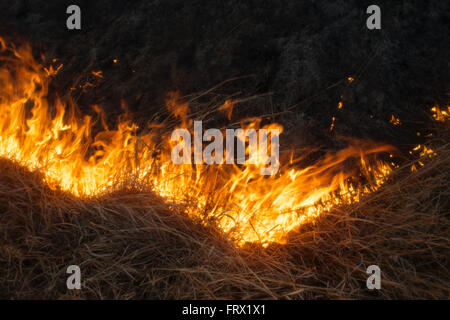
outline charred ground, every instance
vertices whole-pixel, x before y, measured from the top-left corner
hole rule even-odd
[[[382,11],[382,30],[372,31],[365,27],[367,2],[355,1],[176,1],[77,1],[82,10],[82,31],[66,30],[66,9],[70,1],[16,1],[0,3],[0,32],[14,39],[26,38],[35,44],[37,52],[44,51],[48,57],[60,59],[64,66],[57,78],[57,92],[67,92],[72,87],[80,105],[86,108],[93,103],[100,103],[112,118],[121,111],[122,99],[138,119],[150,119],[164,108],[164,99],[169,91],[178,90],[184,95],[204,91],[226,80],[240,78],[226,83],[203,98],[239,98],[258,97],[238,105],[230,122],[220,117],[219,123],[230,126],[246,116],[265,116],[284,125],[291,144],[334,144],[333,138],[340,135],[379,140],[394,144],[405,151],[423,139],[430,106],[448,102],[449,5],[444,1],[406,1],[400,2],[378,1]],[[104,79],[93,82],[89,73],[94,70],[102,70]],[[402,126],[394,127],[389,121],[392,115],[401,118]],[[88,81],[92,81],[96,87],[78,88]],[[336,117],[335,130],[329,131],[332,116]],[[349,75],[356,79],[351,85],[346,79]],[[338,101],[343,101],[344,108],[337,110]],[[419,129],[423,135],[417,137]]]

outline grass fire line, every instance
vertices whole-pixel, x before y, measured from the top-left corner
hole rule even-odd
[[[200,122],[191,120],[188,115],[189,107],[176,93],[169,94],[166,103],[169,112],[179,123],[178,130],[172,131],[157,129],[144,130],[138,135],[139,126],[127,117],[118,117],[116,129],[108,128],[102,117],[103,131],[94,134],[94,125],[98,120],[86,115],[80,118],[76,103],[72,98],[48,100],[49,84],[56,74],[35,61],[29,45],[15,46],[0,39],[0,58],[2,62],[0,80],[5,85],[0,88],[0,156],[15,161],[28,168],[42,172],[45,182],[53,189],[68,192],[82,199],[89,199],[136,186],[150,189],[169,203],[184,206],[186,215],[205,224],[214,224],[238,246],[252,241],[266,246],[272,243],[284,243],[289,232],[329,211],[336,206],[358,202],[363,195],[377,191],[394,169],[390,162],[383,160],[383,155],[396,152],[393,146],[365,140],[349,139],[348,146],[336,152],[327,152],[312,165],[298,166],[311,152],[281,164],[279,160],[278,139],[283,127],[275,122],[261,126],[261,118],[242,125],[242,129],[226,130],[227,149],[224,156],[222,133],[216,129],[206,130],[202,140],[215,139],[201,154],[202,130]],[[194,166],[190,162],[190,144],[191,134],[186,128],[194,128]],[[232,107],[229,100],[221,107],[229,118]],[[233,137],[237,138],[237,163],[233,163],[234,149]],[[249,146],[243,147],[247,136],[250,142]],[[255,140],[259,130],[259,145]],[[93,107],[103,116],[98,106]],[[158,126],[164,128],[164,121]],[[270,157],[268,151],[270,139]]]
[[[312,148],[283,162],[278,156],[278,138],[284,128],[278,123],[263,124],[261,118],[241,122],[241,128],[225,134],[225,140],[237,148],[223,150],[223,131],[203,131],[201,124],[191,119],[190,107],[175,91],[167,94],[166,106],[169,114],[165,120],[141,129],[129,116],[119,116],[114,128],[108,127],[104,112],[99,106],[92,106],[99,118],[82,114],[70,94],[50,99],[49,84],[64,67],[36,61],[29,45],[15,45],[0,39],[0,235],[0,297],[51,298],[72,298],[78,294],[81,298],[248,299],[374,298],[448,298],[449,198],[450,148],[448,137],[449,107],[432,106],[432,123],[443,130],[433,140],[412,148],[410,159],[400,166],[392,160],[398,151],[393,146],[366,140],[348,139],[346,146],[337,151],[322,151],[319,157],[308,158],[317,151]],[[78,263],[83,271],[82,289],[75,293],[67,293],[60,271]],[[382,289],[375,293],[366,288],[366,266],[379,265],[382,272]],[[215,106],[231,119],[233,102],[222,100]],[[215,314],[212,309],[191,309],[185,312]],[[270,175],[260,174],[268,165],[277,172]],[[407,122],[399,119],[391,124],[397,128]],[[202,143],[214,141],[203,150]],[[177,157],[178,165],[173,160],[174,150]]]
[[[210,154],[215,151],[214,157],[201,158],[200,147],[201,131],[198,121],[194,129],[194,164],[176,164],[172,161],[173,149],[186,148],[189,137],[186,130],[174,131],[184,137],[184,144],[176,146],[169,132],[151,130],[138,135],[138,126],[126,117],[118,117],[116,130],[108,128],[102,119],[104,130],[93,135],[95,120],[91,116],[77,117],[76,104],[74,100],[64,101],[58,98],[50,104],[47,99],[49,83],[55,75],[35,61],[28,45],[16,47],[2,41],[3,64],[0,80],[8,85],[1,88],[1,111],[4,116],[0,119],[0,155],[19,162],[29,168],[41,170],[50,187],[70,192],[82,198],[99,196],[131,184],[146,185],[169,202],[185,205],[188,216],[209,223],[213,222],[239,245],[249,242],[258,242],[266,245],[272,242],[283,242],[288,232],[309,221],[336,205],[358,201],[362,194],[373,192],[383,183],[392,169],[389,163],[377,159],[377,154],[394,151],[393,147],[368,141],[354,141],[346,148],[336,153],[329,153],[312,165],[300,169],[294,165],[303,159],[293,159],[281,166],[278,160],[278,137],[283,127],[275,123],[265,125],[260,128],[260,119],[254,120],[231,134],[227,134],[228,142],[233,135],[244,141],[243,135],[248,132],[250,141],[255,141],[255,131],[260,130],[259,148],[255,153],[256,143],[252,143],[244,150],[249,159],[244,162],[242,142],[237,145],[238,156],[237,164],[204,166],[205,161],[221,161],[220,139],[216,139],[206,152]],[[177,94],[170,94],[166,102],[168,110],[180,123],[181,128],[193,127],[192,121],[188,116],[189,106],[178,98]],[[265,153],[266,129],[271,137],[270,157]],[[205,134],[205,140],[220,136],[216,129]],[[231,142],[224,162],[231,163]],[[182,159],[187,163],[188,152],[184,152]],[[230,103],[225,101],[226,110],[230,112]],[[160,150],[157,158],[153,150]],[[266,176],[267,170],[274,174]],[[267,168],[268,161],[272,166]]]

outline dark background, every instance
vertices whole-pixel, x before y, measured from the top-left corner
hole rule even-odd
[[[54,82],[54,89],[62,93],[69,92],[70,87],[77,87],[72,93],[83,110],[93,103],[101,104],[111,118],[122,112],[121,103],[122,99],[138,120],[151,119],[164,108],[164,99],[169,91],[179,90],[182,95],[194,94],[208,89],[226,80],[237,78],[215,89],[204,98],[220,101],[230,97],[238,98],[257,97],[238,104],[231,120],[221,117],[220,125],[231,126],[243,117],[269,115],[269,119],[283,124],[291,145],[336,144],[336,136],[360,137],[392,143],[404,151],[421,142],[428,129],[430,107],[436,104],[447,105],[449,95],[449,1],[326,1],[274,0],[246,1],[223,0],[174,1],[50,0],[0,0],[0,35],[12,41],[31,41],[36,52],[44,52],[48,58],[58,57],[64,66]],[[81,7],[82,31],[69,31],[66,27],[66,9],[71,3]],[[366,29],[366,8],[371,4],[380,5],[382,14],[382,30]],[[95,80],[89,72],[102,69],[104,78]],[[393,126],[389,121],[393,114],[401,119],[402,126]],[[78,87],[88,80],[96,86],[83,89]],[[332,116],[336,117],[335,130],[329,131]],[[346,81],[348,75],[356,78],[352,84]],[[337,110],[338,101],[343,101],[344,108]],[[422,136],[415,135],[420,129]]]

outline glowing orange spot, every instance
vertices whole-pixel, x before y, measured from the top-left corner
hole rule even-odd
[[[436,121],[443,122],[450,120],[450,106],[444,107],[435,106],[431,108],[432,114],[433,112],[433,117]]]
[[[48,68],[44,68],[44,70],[46,73],[48,77],[53,76],[55,76],[60,70],[63,66],[63,64],[61,64],[55,69],[54,70],[53,66],[51,66],[47,69]]]
[[[226,100],[224,104],[220,107],[219,106],[218,110],[224,112],[226,115],[228,120],[231,120],[232,113],[234,105],[234,100]]]
[[[93,73],[91,74],[99,78],[103,78],[103,72],[101,71],[94,71],[90,72]]]
[[[394,126],[398,126],[402,124],[401,123],[400,119],[396,117],[393,115],[391,115],[390,123],[394,125]]]
[[[335,118],[333,115],[332,120],[330,127],[330,131],[333,131],[335,124]]]

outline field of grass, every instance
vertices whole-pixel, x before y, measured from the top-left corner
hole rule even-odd
[[[254,244],[238,248],[213,226],[203,226],[182,214],[182,208],[170,207],[149,190],[128,190],[88,200],[81,200],[69,194],[51,190],[43,183],[39,173],[31,172],[8,160],[0,160],[0,298],[88,299],[93,298],[128,299],[132,298],[165,299],[371,299],[448,299],[450,295],[450,275],[449,271],[450,243],[450,144],[444,143],[436,150],[438,155],[419,170],[411,173],[409,164],[395,171],[390,181],[378,191],[363,198],[357,205],[340,207],[291,233],[285,245],[274,244],[265,248]],[[68,290],[66,286],[66,267],[73,264],[79,265],[82,273],[82,290]],[[374,264],[381,268],[381,290],[367,290],[365,268]]]
[[[366,29],[367,1],[260,1],[161,1],[139,0],[131,2],[81,1],[83,26],[81,31],[66,30],[66,8],[72,1],[15,1],[0,3],[0,105],[4,106],[0,115],[0,140],[6,159],[0,157],[0,299],[450,299],[450,138],[448,113],[441,119],[430,113],[430,106],[448,105],[448,8],[447,2],[404,1],[397,3],[381,0],[383,29],[375,31]],[[236,245],[233,236],[217,226],[214,215],[203,220],[201,215],[211,208],[205,205],[194,218],[185,213],[200,202],[186,191],[192,184],[175,185],[183,196],[164,199],[148,185],[127,177],[106,194],[95,185],[89,197],[77,196],[73,184],[66,184],[65,192],[46,182],[46,172],[30,171],[31,165],[56,153],[53,170],[61,163],[69,164],[51,172],[58,178],[66,174],[72,177],[86,167],[75,165],[71,176],[68,171],[73,163],[82,163],[100,147],[81,143],[89,134],[71,135],[69,128],[79,128],[83,116],[93,116],[92,137],[104,127],[116,128],[120,115],[130,116],[137,126],[107,145],[113,147],[125,145],[137,156],[137,144],[125,142],[128,134],[156,132],[150,162],[160,157],[160,143],[178,124],[179,119],[166,109],[168,92],[180,92],[180,101],[190,106],[189,120],[202,120],[211,128],[236,128],[249,118],[283,124],[282,164],[292,150],[307,164],[343,148],[347,138],[373,141],[394,146],[399,152],[387,160],[399,165],[380,188],[351,204],[343,204],[290,232],[285,243]],[[381,290],[368,290],[366,268],[377,264],[381,270]],[[72,264],[81,268],[81,290],[67,290],[67,269]],[[74,122],[49,121],[60,98],[67,117],[75,104]],[[229,99],[236,102],[231,117],[216,111]],[[103,175],[104,163],[129,173],[122,162],[104,161],[94,167]],[[409,149],[428,143],[432,153],[419,158],[420,150],[408,155]],[[30,122],[31,106],[49,106],[37,118]],[[21,154],[27,133],[35,134]],[[312,190],[311,178],[298,190]],[[22,42],[31,46],[30,54],[20,50]],[[230,208],[239,202],[223,197]],[[108,142],[111,132],[96,142]],[[215,199],[207,192],[199,192],[207,199]],[[59,143],[64,135],[72,144]],[[321,149],[316,155],[302,151]],[[282,215],[275,209],[274,221]],[[217,202],[203,201],[214,208]],[[85,183],[93,176],[85,173]],[[252,208],[248,214],[262,213]],[[35,131],[26,125],[36,123]],[[296,193],[286,193],[284,199]]]

